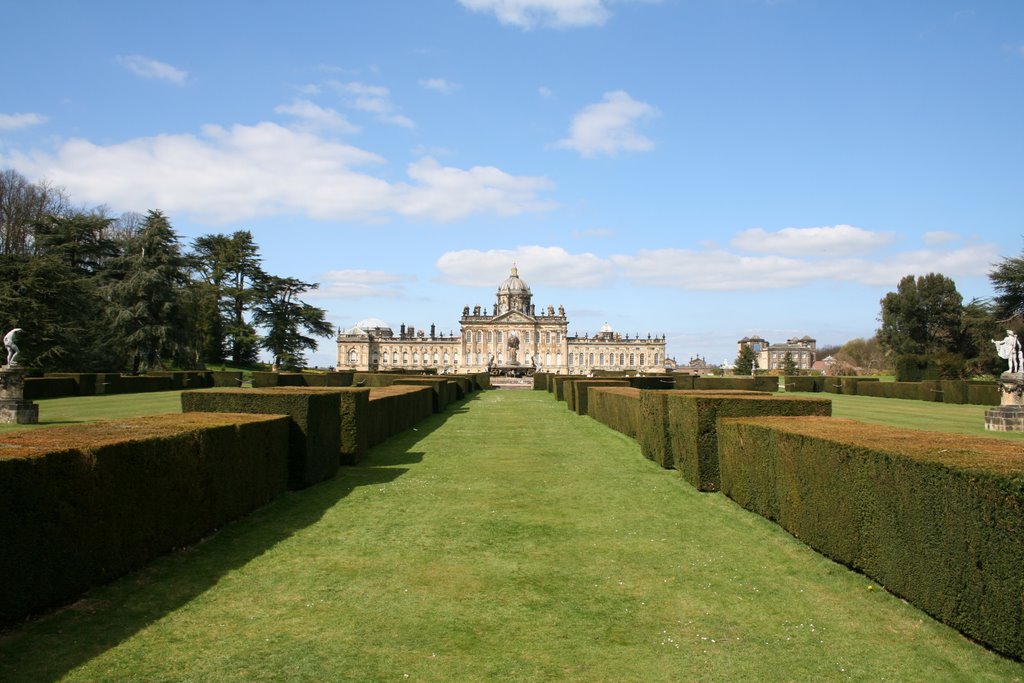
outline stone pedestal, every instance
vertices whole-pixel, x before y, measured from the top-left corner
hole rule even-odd
[[[1001,406],[985,411],[985,429],[993,431],[1024,431],[1024,373],[1016,373],[1004,372],[999,379]]]
[[[24,385],[25,371],[16,367],[4,366],[0,371],[0,423],[15,424],[33,424],[38,423],[38,406],[31,401],[24,399]]]

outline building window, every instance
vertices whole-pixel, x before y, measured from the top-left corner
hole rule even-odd
[[[453,359],[453,364],[458,366],[459,362],[459,353],[456,351],[454,354]]]
[[[412,358],[413,365],[417,365],[419,361],[418,360],[418,353],[413,351]]]
[[[635,365],[635,357],[633,353],[632,353],[630,354],[629,355],[629,364],[631,367]]]
[[[358,364],[358,352],[352,349],[349,353],[349,364],[354,365]]]
[[[545,334],[546,343],[549,344],[551,343],[551,332],[547,331]]]
[[[619,365],[624,367],[625,363],[625,354],[620,352],[619,357]]]
[[[374,351],[372,355],[372,364],[377,365],[379,361],[379,355],[377,351]]]
[[[640,352],[639,357],[639,364],[642,368],[645,364],[645,354]]]
[[[574,360],[573,362],[574,357],[573,354],[570,353],[568,356],[568,363],[570,366],[573,365]]]
[[[477,331],[476,336],[476,341],[478,344],[482,342],[482,333],[481,331]]]
[[[443,356],[443,361],[445,365],[449,364],[450,360],[449,352],[445,352]]]
[[[489,331],[487,333],[487,341],[489,344],[492,340],[492,333],[493,332]]]
[[[653,363],[656,367],[659,363],[659,358],[660,354],[655,352],[653,360]]]
[[[551,364],[551,355],[552,354],[549,353],[545,354],[545,366],[550,366]]]
[[[594,365],[594,355],[595,354],[591,353],[589,355],[589,365],[592,366]]]
[[[407,351],[402,353],[402,364],[403,366],[408,365],[408,353]]]
[[[503,363],[503,356],[501,352],[499,351],[497,355],[497,362],[499,365]]]
[[[503,334],[501,331],[497,331],[496,334],[496,342],[497,344],[501,344],[503,339]]]
[[[599,365],[604,367],[605,363],[605,354],[601,353],[600,355],[599,353]]]
[[[437,365],[439,361],[439,357],[438,352],[435,351],[433,354],[433,362],[436,366]]]
[[[524,343],[530,344],[530,332],[528,331],[524,333]]]
[[[556,365],[560,366],[562,363],[561,354],[559,353],[557,354],[556,355]]]

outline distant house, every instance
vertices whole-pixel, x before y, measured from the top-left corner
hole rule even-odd
[[[737,340],[737,354],[746,346],[756,353],[757,363],[757,368],[763,370],[780,370],[784,368],[786,355],[790,355],[797,369],[808,370],[812,368],[815,362],[816,340],[808,336],[797,338],[792,338],[781,344],[772,344],[760,336],[752,336]]]

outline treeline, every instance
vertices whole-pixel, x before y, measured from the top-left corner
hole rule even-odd
[[[104,207],[76,208],[63,190],[46,183],[32,183],[14,170],[2,170],[0,180],[0,329],[24,328],[18,339],[21,364],[53,371],[143,371],[171,365],[185,369],[228,362],[238,365],[256,364],[260,350],[269,351],[276,366],[295,368],[304,365],[304,352],[317,349],[316,338],[332,335],[324,310],[303,302],[300,296],[319,286],[290,277],[280,277],[263,272],[258,247],[248,231],[201,236],[185,249],[167,217],[159,211],[114,216]]]
[[[908,275],[901,279],[895,291],[887,293],[880,301],[880,327],[877,332],[877,343],[891,361],[898,379],[905,380],[967,378],[982,375],[997,375],[1007,369],[1006,361],[998,357],[992,340],[1004,338],[1007,329],[1018,330],[1024,310],[1024,258],[1010,256],[995,265],[988,275],[996,295],[990,299],[973,299],[965,303],[953,280],[937,272],[920,276]]]

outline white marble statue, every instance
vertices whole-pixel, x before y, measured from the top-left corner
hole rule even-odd
[[[1009,372],[1014,373],[1019,373],[1024,365],[1024,351],[1018,338],[1015,332],[1011,330],[1006,330],[1006,337],[1002,340],[992,340],[996,347],[997,353],[1000,357],[1008,361],[1009,368]]]
[[[21,328],[12,328],[2,339],[7,351],[7,361],[6,365],[11,366],[17,365],[15,360],[19,352],[19,349],[14,340],[16,333],[21,331]]]

